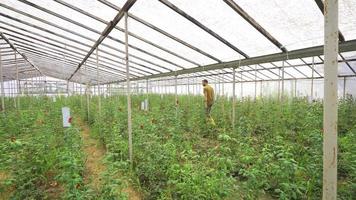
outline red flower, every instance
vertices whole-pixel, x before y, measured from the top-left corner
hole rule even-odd
[[[68,120],[69,123],[72,123],[72,117],[69,117]]]

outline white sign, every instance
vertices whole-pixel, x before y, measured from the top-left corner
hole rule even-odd
[[[148,99],[145,99],[145,100],[141,102],[141,110],[149,111],[148,110]]]
[[[62,107],[62,111],[63,123],[63,127],[71,127],[71,122],[70,109],[67,107]]]

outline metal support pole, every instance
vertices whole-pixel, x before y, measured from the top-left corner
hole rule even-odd
[[[5,98],[4,100],[5,96],[4,98],[5,93],[4,86],[3,74],[3,70],[2,66],[3,67],[2,63],[1,48],[0,50],[0,73],[1,89],[1,111],[4,112],[5,110]]]
[[[324,31],[324,63],[324,75],[325,73],[324,82],[324,123],[323,152],[323,200],[337,200],[337,151],[338,153],[337,144],[337,131],[338,99],[338,79],[337,75],[338,69],[338,0],[325,0]]]
[[[69,81],[67,79],[66,84],[66,90],[68,97],[69,95]]]
[[[311,89],[310,93],[311,95],[310,94],[311,100],[313,100],[313,96],[314,84],[314,55],[312,58],[312,70],[311,85]]]
[[[294,97],[297,97],[297,79],[295,79],[294,90]]]
[[[222,93],[223,97],[225,94],[224,81],[225,83],[224,77],[225,79],[225,75],[226,74],[222,73]],[[220,71],[223,72],[223,70]]]
[[[87,119],[89,123],[90,121],[90,96],[89,98],[90,85],[88,85],[88,81],[86,81],[86,87],[85,92],[86,96],[87,112]],[[88,75],[88,72],[86,63],[84,64],[85,68],[85,74]]]
[[[262,87],[263,89],[263,81],[261,79],[260,86],[260,96],[262,99],[263,92]]]
[[[99,47],[97,47],[96,50],[96,57],[97,73],[97,78],[98,94],[98,104],[99,120],[100,120],[99,125],[99,135],[101,135],[101,96],[99,87],[100,83],[100,79],[99,66]]]
[[[129,66],[129,62],[128,43],[128,14],[129,13],[125,12],[125,18],[124,16],[125,24],[125,50],[126,56],[125,54],[126,67],[126,71],[127,89],[127,93],[128,119],[128,131],[129,159],[132,167],[133,162],[133,158],[132,139],[132,127],[131,100],[130,75]]]
[[[16,76],[17,92],[17,109],[20,109],[20,100],[21,92],[19,77],[18,62],[17,57],[17,53],[15,50],[15,60],[16,72]]]
[[[176,118],[178,114],[178,95],[177,92],[178,94],[177,88],[178,90],[177,85],[177,74],[175,77],[175,98],[176,112]]]
[[[284,68],[285,62],[283,59],[282,64],[282,70],[281,68],[282,72],[281,80],[282,78],[281,83],[281,97],[280,98],[283,102],[284,94],[284,77],[285,73]]]
[[[241,92],[240,90],[241,94],[241,101],[243,98],[243,70],[241,66],[241,70],[240,74],[241,72],[241,77],[239,78],[241,78],[240,82],[241,86]]]
[[[280,87],[281,83],[280,85],[281,81],[281,69],[282,68],[278,67],[278,78],[279,76],[278,81],[278,88],[277,93],[278,91],[277,96],[278,100],[280,100]]]
[[[31,96],[34,96],[34,79],[32,74],[31,79]]]
[[[146,79],[146,94],[148,100],[149,88],[149,81],[150,80]]]
[[[345,100],[346,96],[346,77],[344,77],[343,80],[343,97]]]
[[[236,85],[236,70],[237,69],[233,68],[233,97],[232,101],[233,99],[232,104],[232,123],[233,133],[235,130],[235,112],[236,96],[236,90],[235,92],[236,88],[235,89]]]
[[[254,89],[254,98],[256,101],[257,93],[257,65],[255,65],[254,81],[255,88]]]

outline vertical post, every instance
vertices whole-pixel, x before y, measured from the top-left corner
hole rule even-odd
[[[280,99],[280,90],[281,76],[281,67],[278,67],[278,88],[277,93],[278,91],[277,96],[279,102]]]
[[[1,48],[0,51],[0,73],[1,89],[1,111],[4,112],[5,110],[5,103],[4,94],[5,96],[4,87],[3,72],[2,66],[3,67],[2,63]]]
[[[178,114],[178,97],[177,92],[178,94],[177,87],[177,75],[175,75],[175,98],[176,112],[176,118]]]
[[[150,80],[146,79],[146,97],[148,100],[149,88],[149,81]]]
[[[297,97],[297,79],[295,79],[294,90],[294,97]]]
[[[312,58],[312,70],[311,85],[311,92],[310,90],[311,96],[310,94],[311,100],[313,100],[313,96],[314,82],[314,55]]]
[[[345,100],[346,96],[346,77],[344,77],[343,80],[343,97]]]
[[[96,57],[97,73],[97,77],[98,93],[98,104],[99,120],[100,120],[99,123],[99,136],[101,136],[101,96],[99,87],[100,83],[99,65],[99,49],[97,46],[96,51]]]
[[[75,84],[76,83],[72,82],[72,94],[75,95]]]
[[[236,70],[237,69],[233,68],[233,92],[232,107],[232,123],[233,133],[235,130],[235,111],[236,97],[236,93],[235,88],[236,90],[235,86],[236,88]]]
[[[240,81],[241,85],[241,92],[240,90],[241,94],[241,101],[243,98],[243,70],[241,66],[241,77]]]
[[[86,90],[85,88],[87,107],[87,119],[89,123],[90,119],[90,98],[89,100],[90,96],[89,98],[90,85],[88,85],[88,81],[86,81]],[[88,72],[86,63],[84,63],[85,67],[85,72],[86,76],[88,76]]]
[[[69,80],[67,80],[66,83],[66,88],[67,94],[69,97]]]
[[[261,79],[260,86],[260,96],[262,99],[263,92],[262,94],[263,82]]]
[[[198,78],[197,77],[195,83],[196,81],[196,93],[198,96],[199,92],[198,79]]]
[[[338,63],[338,0],[326,0],[324,4],[325,6],[324,27],[324,71],[325,75],[324,82],[324,118],[323,157],[323,200],[336,200],[337,196],[337,151],[338,153],[337,144],[337,119],[338,111],[337,107],[338,95],[337,89],[338,81],[337,77]]]
[[[283,59],[282,64],[282,69],[281,84],[281,94],[280,98],[283,102],[284,96],[284,77],[285,73],[284,72],[285,68],[284,70],[285,65],[285,61]]]
[[[224,85],[225,79],[225,74],[223,73],[222,76],[222,94],[224,97],[225,93],[225,89]],[[223,69],[222,71],[223,72]]]
[[[255,79],[254,82],[255,86],[254,91],[254,98],[256,101],[257,93],[257,65],[255,65],[254,78]]]
[[[131,104],[131,95],[130,77],[129,64],[128,45],[128,14],[129,13],[125,12],[125,49],[126,57],[125,55],[126,67],[126,71],[127,89],[127,97],[128,115],[128,132],[129,158],[132,167],[133,162],[133,158],[132,141],[132,131]]]
[[[21,93],[20,88],[19,73],[18,66],[17,56],[17,52],[15,50],[15,60],[16,72],[16,76],[17,92],[17,109],[20,109],[20,97]]]
[[[34,81],[33,74],[32,72],[31,81],[31,96],[34,96]]]
[[[48,93],[47,92],[47,85],[46,76],[44,76],[44,94]]]

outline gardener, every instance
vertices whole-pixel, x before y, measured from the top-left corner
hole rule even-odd
[[[202,81],[203,89],[205,105],[205,114],[206,112],[207,121],[210,121],[212,125],[215,125],[215,123],[212,117],[211,116],[211,111],[214,101],[214,92],[213,88],[209,85],[208,84],[208,80],[205,79]]]

